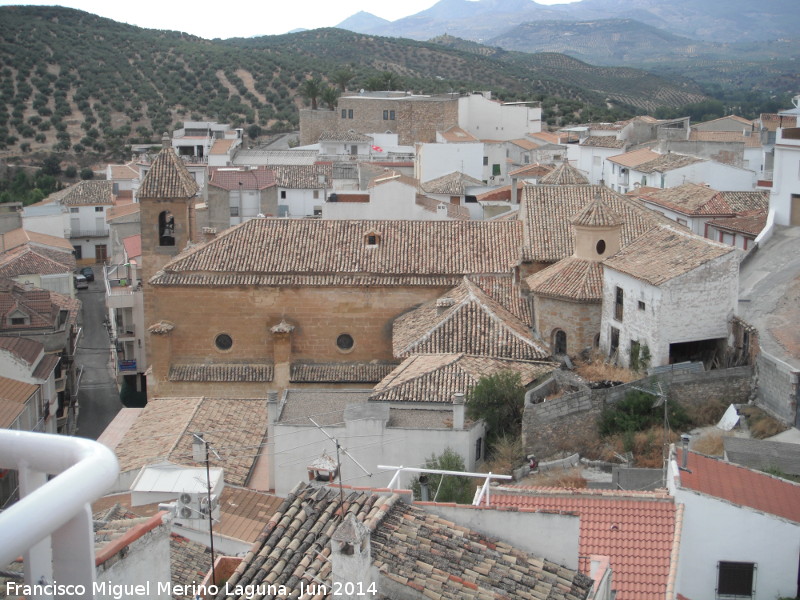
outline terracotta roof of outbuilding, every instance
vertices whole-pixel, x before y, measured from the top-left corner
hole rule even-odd
[[[468,395],[481,378],[504,371],[511,371],[520,375],[524,386],[557,368],[554,363],[530,361],[467,355],[463,353],[451,354],[442,354],[417,354],[408,358],[373,389],[370,401],[387,402],[428,402],[451,403],[454,393],[464,393]]]
[[[543,185],[587,185],[589,182],[585,175],[576,168],[569,164],[568,160],[564,160],[561,164],[556,166],[552,171],[540,178],[539,183]]]
[[[210,548],[203,544],[191,540],[173,532],[170,536],[170,564],[171,580],[175,589],[187,592],[181,595],[175,591],[171,596],[176,600],[193,600],[197,597],[191,591],[191,586],[193,582],[199,583],[203,581],[211,563],[211,557]],[[214,534],[219,535],[218,526],[215,522],[214,527]]]
[[[568,257],[528,277],[526,281],[533,294],[582,302],[600,303],[602,299],[603,283],[603,269],[601,264],[597,261]]]
[[[442,200],[438,200],[422,195],[416,195],[415,204],[421,207],[428,212],[437,213],[438,207],[443,205],[448,218],[456,220],[471,220],[469,209],[465,206],[457,205]]]
[[[58,200],[62,204],[68,206],[93,205],[113,205],[113,182],[105,180],[83,180],[68,188]]]
[[[249,169],[243,169],[219,168],[209,169],[210,175],[208,185],[230,191],[242,189],[245,190],[262,190],[276,185],[275,173],[271,169],[264,167]]]
[[[415,506],[402,502],[397,494],[379,495],[361,491],[345,491],[344,504],[340,504],[340,490],[326,487],[314,488],[301,484],[294,489],[267,524],[262,534],[228,581],[228,590],[238,586],[261,584],[284,585],[289,594],[297,594],[301,585],[305,587],[322,583],[329,593],[318,598],[332,597],[330,543],[341,521],[350,515],[365,527],[370,536],[371,556],[376,571],[399,586],[407,586],[411,594],[427,595],[444,600],[460,600],[467,597],[529,597],[544,600],[576,600],[586,598],[592,587],[592,580],[584,575],[523,552],[506,543],[455,524]],[[233,598],[222,587],[215,600]]]
[[[522,138],[518,139],[510,140],[509,144],[510,143],[515,145],[525,150],[530,150],[534,149],[539,146],[530,139]]]
[[[677,483],[681,488],[688,489],[800,523],[800,484],[718,459],[706,456],[690,451],[687,458],[687,470],[680,469]],[[682,464],[682,449],[676,448],[672,457],[678,464]]]
[[[610,157],[607,160],[625,167],[634,168],[638,168],[639,165],[647,163],[656,159],[661,155],[647,148],[641,148],[632,151]]]
[[[483,182],[461,172],[454,172],[423,183],[420,186],[425,193],[432,194],[457,195],[465,195],[468,187],[483,186]]]
[[[291,383],[378,383],[394,369],[398,363],[383,363],[379,362],[357,363],[309,363],[295,362],[291,364],[290,377]]]
[[[29,244],[35,247],[43,247],[61,250],[61,255],[65,252],[71,255],[74,249],[69,240],[61,237],[53,236],[33,231],[27,230],[23,228],[19,228],[4,233],[0,233],[0,251],[6,251],[22,245]]]
[[[767,210],[755,211],[751,214],[725,218],[718,218],[707,222],[707,224],[718,228],[745,234],[756,236],[763,230],[766,225],[768,214]]]
[[[392,182],[398,182],[417,189],[419,185],[418,181],[414,178],[393,170],[383,172],[369,181],[367,188],[370,189],[380,185]]]
[[[439,133],[444,140],[450,143],[478,142],[478,138],[458,126],[453,126]]]
[[[797,118],[789,115],[782,116],[777,113],[763,113],[758,117],[762,127],[770,131],[776,131],[779,127],[788,128],[792,128],[797,126]]]
[[[178,156],[172,147],[167,146],[162,149],[153,161],[151,167],[143,179],[137,193],[140,199],[188,199],[197,195],[199,187],[194,178],[189,172],[183,161]]]
[[[136,203],[117,205],[109,209],[106,213],[106,221],[110,222],[115,219],[127,216],[136,215],[140,212],[140,205],[137,201]]]
[[[209,155],[223,155],[228,154],[232,147],[236,144],[238,140],[234,139],[215,139],[209,151]]]
[[[169,372],[168,380],[179,382],[270,382],[273,378],[273,365],[262,363],[245,363],[217,364],[199,363],[197,364],[171,364]]]
[[[509,172],[509,175],[513,177],[541,177],[546,175],[554,170],[552,166],[537,164],[529,164]]]
[[[192,461],[192,432],[206,432],[206,438],[217,450],[221,459],[214,464],[223,468],[226,482],[236,485],[245,485],[258,452],[241,452],[238,447],[258,448],[264,440],[267,428],[267,415],[266,404],[263,399],[179,398],[151,398],[147,404],[115,449],[122,472],[140,468],[146,465],[167,460],[174,463],[187,466],[203,466]]]
[[[269,281],[287,281],[286,285],[356,285],[372,281],[377,285],[414,285],[414,281],[439,285],[443,277],[477,273],[508,273],[520,261],[522,225],[518,222],[431,221],[364,221],[289,219],[252,219],[227,230],[209,242],[191,248],[166,265],[150,282],[156,284],[195,285],[235,282],[245,285],[257,285]],[[366,232],[375,232],[381,237],[377,245],[367,245],[365,238]]]
[[[541,359],[549,356],[549,352],[538,345],[533,336],[530,327],[465,277],[460,286],[396,319],[393,328],[393,353],[397,358],[422,353],[430,354],[463,352],[468,354],[529,360]]]
[[[657,286],[700,266],[734,251],[734,247],[712,241],[681,229],[666,225],[662,225],[648,232],[604,261],[605,266]]]
[[[722,197],[718,191],[703,185],[692,183],[685,183],[679,186],[640,193],[639,198],[658,205],[687,214],[706,215],[726,215],[732,212],[731,207],[723,201]]]
[[[321,133],[318,139],[320,141],[351,142],[373,142],[373,138],[357,132],[353,130],[326,130]]]
[[[524,323],[532,323],[532,317],[530,303],[526,295],[523,295],[519,284],[515,282],[513,277],[509,276],[503,277],[492,276],[470,275],[469,280],[479,286],[481,290]]]
[[[56,354],[46,354],[38,363],[32,375],[34,378],[44,380],[48,378],[60,361],[61,359],[60,355]]]
[[[30,366],[33,366],[36,360],[44,350],[44,345],[37,341],[31,339],[20,337],[12,337],[0,336],[0,350],[7,351]]]
[[[25,408],[25,404],[32,395],[39,389],[39,385],[25,382],[0,376],[0,427],[5,428],[9,428]]]
[[[769,207],[769,191],[763,190],[757,191],[724,191],[720,192],[722,198],[735,213],[746,213],[752,211],[768,211]]]
[[[747,136],[742,132],[712,131],[699,131],[692,129],[689,135],[689,141],[728,143],[743,143],[745,147],[753,148],[762,146],[761,142],[760,135],[755,132]]]
[[[16,284],[11,280],[6,279],[0,282],[0,328],[7,332],[22,331],[30,329],[51,329],[55,327],[60,310],[64,309],[71,312],[80,307],[80,302],[58,293],[36,288],[29,288]],[[28,314],[29,323],[21,325],[6,325],[7,316],[13,311],[18,309]]]
[[[110,165],[111,173],[111,180],[134,180],[139,178],[139,171],[132,166],[133,163],[122,165]]]
[[[591,136],[591,135],[580,142],[580,146],[609,148],[612,149],[624,149],[627,143],[625,140],[618,139],[614,136]]]
[[[659,213],[647,209],[641,201],[631,197],[623,196],[604,186],[538,186],[524,186],[521,214],[525,227],[525,241],[532,260],[544,262],[555,262],[573,254],[574,244],[574,231],[570,220],[580,212],[599,195],[610,209],[622,219],[621,238],[623,247],[660,223],[666,224],[675,223]]]
[[[75,268],[76,262],[74,256],[63,252],[53,251],[27,244],[0,254],[0,278],[12,278],[24,275],[51,275],[69,273]]]
[[[687,155],[681,155],[673,153],[668,153],[659,156],[650,161],[636,165],[635,170],[645,173],[660,172],[662,173],[668,171],[673,170],[701,162],[708,162],[704,159]]]
[[[316,164],[312,165],[276,165],[272,167],[275,175],[276,185],[279,187],[291,189],[321,189],[330,187],[332,178],[332,166],[329,164]],[[324,179],[321,182],[321,175]]]
[[[519,488],[503,487],[492,490],[491,501],[493,506],[516,507],[520,510],[553,511],[577,514],[580,518],[579,567],[582,572],[589,573],[591,555],[604,555],[609,557],[617,600],[663,600],[676,565],[671,565],[671,553],[681,530],[682,506],[677,507],[669,496],[662,492],[637,492],[598,490],[560,490],[552,488]]]

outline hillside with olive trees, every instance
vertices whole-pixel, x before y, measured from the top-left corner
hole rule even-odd
[[[186,120],[213,120],[244,128],[252,136],[297,128],[299,107],[314,103],[321,111],[333,108],[341,90],[405,89],[424,94],[489,89],[502,100],[540,100],[547,122],[560,124],[597,119],[616,119],[665,107],[672,109],[707,99],[700,88],[687,80],[669,80],[639,70],[598,67],[558,54],[528,54],[495,49],[484,51],[447,44],[364,35],[337,29],[321,29],[278,36],[210,41],[178,32],[142,29],[80,11],[58,7],[0,6],[0,149],[22,156],[40,151],[67,153],[78,159],[95,158],[126,159],[130,144],[158,142],[163,131],[170,131]]]

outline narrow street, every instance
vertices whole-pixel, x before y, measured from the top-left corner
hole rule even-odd
[[[109,334],[104,323],[107,313],[105,309],[105,292],[102,265],[92,265],[95,275],[95,281],[89,283],[89,289],[77,290],[77,296],[82,302],[83,332],[76,353],[77,368],[82,371],[78,396],[79,407],[77,436],[93,439],[97,439],[122,407],[113,373],[111,362],[111,351]]]

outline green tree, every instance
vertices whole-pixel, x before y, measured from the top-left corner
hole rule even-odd
[[[426,474],[428,478],[429,497],[430,501],[447,502],[454,502],[467,505],[473,501],[475,487],[470,477],[452,475]],[[426,460],[424,468],[453,471],[465,471],[464,459],[455,451],[447,447],[439,456],[433,455]],[[415,477],[411,482],[411,488],[416,499],[421,499],[421,492],[419,478]]]
[[[339,87],[340,92],[345,92],[349,83],[355,78],[355,73],[347,67],[334,72],[330,79],[330,81]]]
[[[62,171],[59,158],[55,155],[51,155],[44,159],[41,169],[43,173],[47,175],[51,175],[56,176],[60,175]]]
[[[305,99],[310,102],[312,110],[317,110],[317,103],[323,90],[323,85],[321,79],[318,77],[314,77],[306,80],[298,87],[298,93]]]
[[[69,178],[73,178],[77,177],[77,169],[74,165],[70,165],[65,169],[64,173],[65,177]]]
[[[91,168],[86,167],[88,168],[83,168],[80,173],[80,176],[82,180],[89,180],[93,179],[94,175],[94,173]]]
[[[487,443],[491,445],[498,438],[505,435],[518,436],[521,430],[524,406],[525,388],[522,384],[520,374],[510,371],[502,371],[495,374],[481,378],[477,384],[470,393],[466,404],[468,415],[473,419],[483,419],[487,427]]]
[[[632,390],[627,393],[623,399],[613,404],[606,406],[601,413],[598,423],[599,431],[602,436],[606,436],[621,433],[631,434],[635,432],[645,430],[663,423],[664,415],[664,405],[657,402],[658,397],[639,390]],[[685,427],[690,423],[690,419],[682,405],[673,399],[666,398],[667,406],[667,416],[671,429],[679,430]]]
[[[252,124],[247,128],[248,137],[251,139],[255,139],[261,136],[262,131],[260,126],[256,124]]]
[[[330,86],[325,86],[320,95],[321,102],[328,107],[331,111],[335,110],[336,106],[338,102],[339,95],[339,91],[334,87]]]

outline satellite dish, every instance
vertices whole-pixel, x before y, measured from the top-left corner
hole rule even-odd
[[[185,492],[180,495],[180,499],[181,503],[186,504],[186,505],[191,504],[192,498],[190,494]]]

